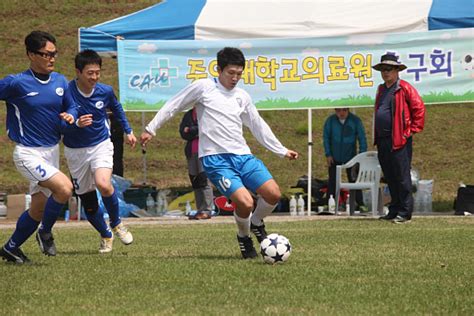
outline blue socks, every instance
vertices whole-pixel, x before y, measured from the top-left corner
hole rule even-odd
[[[36,230],[40,222],[35,221],[29,214],[27,210],[20,216],[17,222],[15,230],[11,237],[8,241],[4,246],[6,250],[11,251],[20,247]]]
[[[102,196],[103,203],[107,210],[109,215],[110,226],[113,228],[120,224],[121,222],[119,215],[119,203],[118,198],[115,191],[114,191],[112,195],[108,197],[106,197]]]
[[[43,232],[47,233],[51,233],[52,228],[56,221],[64,205],[63,203],[59,203],[55,201],[52,195],[48,198],[48,199],[46,203],[44,212],[43,217],[41,223],[40,231]]]
[[[110,238],[112,237],[112,233],[105,221],[103,215],[103,213],[97,210],[93,213],[89,212],[85,212],[87,219],[91,224],[100,234],[102,238]]]

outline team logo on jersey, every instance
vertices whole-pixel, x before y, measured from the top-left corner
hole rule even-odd
[[[224,192],[231,187],[231,180],[229,179],[225,179],[227,178],[223,177],[219,180],[219,184]]]
[[[104,102],[102,101],[98,101],[95,103],[95,107],[98,109],[102,109],[104,106]]]
[[[237,104],[238,102],[239,107],[242,107],[242,104],[243,102],[241,98],[236,98]]]
[[[56,88],[56,94],[59,96],[63,96],[64,94],[64,89],[60,87]]]

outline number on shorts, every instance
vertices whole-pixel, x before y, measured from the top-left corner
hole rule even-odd
[[[46,175],[46,170],[41,167],[41,165],[38,165],[35,170],[39,173],[41,177],[45,177]]]

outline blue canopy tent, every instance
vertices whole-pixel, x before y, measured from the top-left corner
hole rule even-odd
[[[403,0],[388,2],[373,0],[345,1],[340,3],[330,0],[274,0],[268,1],[246,0],[235,1],[229,0],[163,0],[162,2],[137,12],[93,26],[79,28],[79,50],[93,49],[103,54],[116,54],[116,41],[118,37],[128,39],[195,40],[245,38],[319,37],[377,33],[385,33],[408,32],[454,28],[474,27],[474,8],[472,0]]]

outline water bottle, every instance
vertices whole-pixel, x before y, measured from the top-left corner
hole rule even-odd
[[[349,216],[350,214],[350,194],[348,194],[347,197],[345,207],[345,211]]]
[[[31,205],[31,196],[30,194],[26,194],[25,197],[25,210],[29,210],[29,209]]]
[[[290,215],[292,216],[296,216],[297,214],[297,202],[294,195],[292,195],[289,203],[289,207]]]
[[[157,215],[162,215],[164,212],[163,205],[164,207],[164,202],[162,197],[160,196],[159,195],[156,203],[156,211]]]
[[[305,208],[305,203],[303,198],[302,195],[299,195],[297,202],[297,212],[299,216],[304,216]]]
[[[191,211],[192,213],[192,208],[189,200],[186,201],[185,210],[185,214],[186,216],[190,215]]]
[[[152,193],[149,193],[146,199],[146,209],[148,213],[152,214],[156,211],[154,209],[155,203],[155,202],[151,194]]]
[[[328,202],[328,211],[331,213],[335,213],[336,207],[335,199],[334,198],[332,194],[331,194],[329,199]]]
[[[64,220],[67,222],[69,221],[70,217],[70,210],[68,209],[69,210],[65,210]]]

